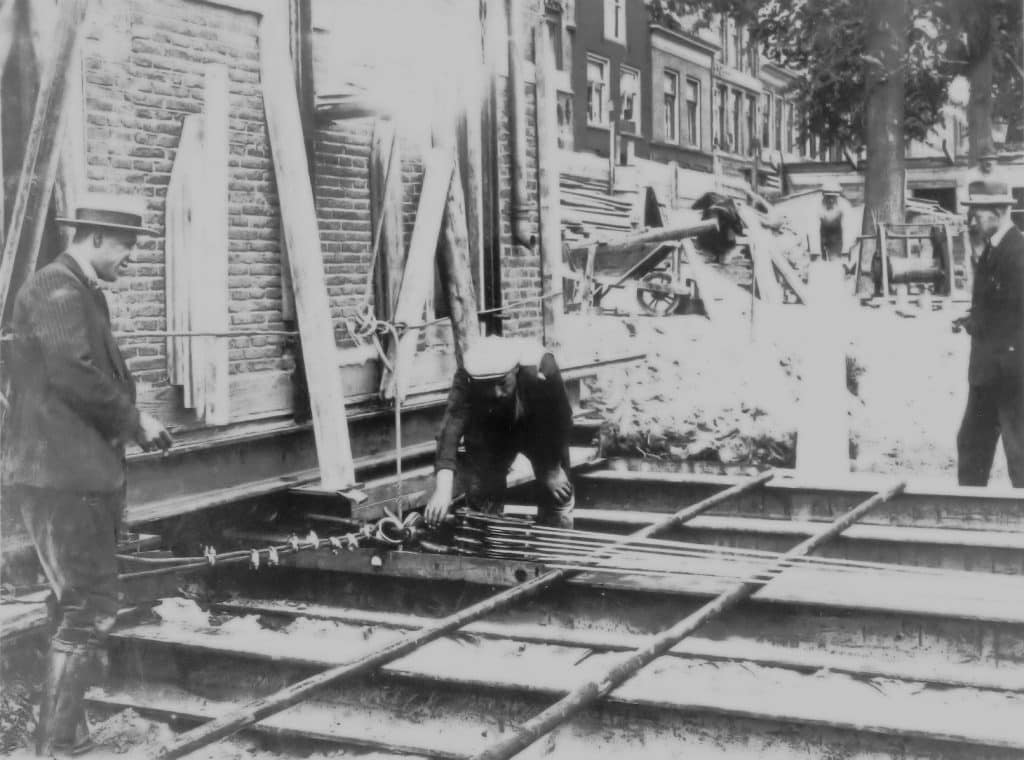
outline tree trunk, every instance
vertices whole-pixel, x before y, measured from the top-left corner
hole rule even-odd
[[[866,102],[865,126],[867,161],[865,180],[865,209],[862,234],[874,235],[876,224],[904,222],[905,178],[904,102],[905,82],[902,66],[906,53],[909,19],[906,0],[867,0],[865,6],[867,33],[867,54],[882,64],[869,60],[865,62]],[[861,250],[861,278],[858,284],[858,293],[872,293],[873,289],[870,273],[876,246],[867,241]]]
[[[974,23],[969,25],[969,41],[968,78],[970,86],[969,100],[967,110],[969,145],[969,160],[972,165],[976,163],[979,155],[994,148],[992,133],[993,87],[994,73],[994,47],[996,19],[993,14],[983,14],[983,18],[974,19]]]

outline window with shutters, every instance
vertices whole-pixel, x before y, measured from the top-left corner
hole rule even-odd
[[[664,137],[665,142],[678,142],[678,74],[669,70],[665,70],[663,80]]]
[[[687,140],[691,146],[700,147],[701,83],[697,80],[689,77],[686,81],[686,118]]]
[[[587,124],[591,126],[608,126],[609,61],[588,54],[587,63]]]

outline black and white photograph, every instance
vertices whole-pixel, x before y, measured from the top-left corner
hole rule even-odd
[[[1012,760],[1024,757],[1024,0],[0,0],[0,757],[117,760]]]

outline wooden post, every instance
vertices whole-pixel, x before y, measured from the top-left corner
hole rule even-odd
[[[442,281],[445,285],[450,312],[453,340],[458,365],[462,366],[463,356],[479,335],[477,298],[474,287],[466,218],[466,207],[460,174],[455,170],[449,185],[443,227],[444,243],[441,248],[441,265]]]
[[[742,580],[665,631],[653,637],[641,648],[622,657],[591,680],[582,684],[556,703],[522,725],[510,735],[473,756],[473,760],[506,760],[518,754],[589,705],[605,697],[640,670],[711,620],[736,607],[785,571],[795,559],[806,556],[839,535],[866,514],[904,490],[906,483],[901,483],[877,494],[848,511],[810,538],[797,545],[777,559],[755,578]]]
[[[557,108],[557,89],[554,77],[554,63],[551,59],[550,28],[543,18],[535,29],[536,71],[536,118],[541,268],[542,294],[548,295],[562,289],[562,256]],[[545,298],[542,304],[544,342],[550,346],[559,346],[559,316],[565,311],[562,299]]]
[[[46,67],[36,104],[7,235],[0,263],[0,314],[6,321],[13,303],[12,292],[34,271],[55,181],[63,131],[65,124],[65,97],[75,68],[72,64],[87,10],[87,0],[65,0],[61,8],[60,20],[54,36],[53,55]]]
[[[613,100],[609,98],[608,108],[609,128],[609,147],[608,170],[608,187],[607,191],[610,197],[614,195],[616,178],[617,144],[616,131],[617,119]]]
[[[338,366],[338,354],[326,285],[316,212],[302,135],[302,126],[289,55],[286,20],[267,13],[260,21],[260,60],[264,105],[281,211],[282,228],[288,248],[305,372],[309,383],[311,409],[322,484],[326,489],[344,489],[355,484],[354,468],[345,412],[345,398]]]
[[[844,291],[844,276],[841,262],[819,261],[811,262],[808,296],[809,311],[806,322],[809,332],[805,341],[797,439],[796,466],[799,471],[819,477],[837,476],[849,472],[849,444],[848,397],[846,383],[846,316],[842,307],[849,297]]]
[[[375,232],[379,227],[381,239],[372,241],[377,253],[375,287],[377,302],[377,316],[388,320],[394,313],[401,284],[404,265],[404,232],[402,220],[402,185],[401,150],[395,127],[390,121],[378,120],[375,125],[370,155],[371,227]]]
[[[202,184],[196,189],[203,213],[200,239],[203,251],[202,266],[196,265],[192,277],[194,302],[193,329],[212,332],[227,332],[230,326],[227,304],[228,288],[229,230],[228,226],[229,98],[228,68],[223,64],[209,64],[205,69]],[[229,371],[229,354],[227,340],[213,337],[201,337],[192,346],[198,350],[198,365],[203,376],[202,406],[196,411],[207,425],[226,425],[230,422]]]
[[[439,148],[431,150],[424,162],[424,174],[417,213],[393,322],[403,325],[416,325],[423,320],[425,304],[433,286],[435,258],[444,211],[454,167],[452,149]],[[383,398],[404,400],[411,383],[410,372],[420,333],[420,329],[409,329],[401,336],[397,346],[389,346],[389,358],[398,375],[385,370],[381,385]]]
[[[176,760],[300,702],[316,691],[341,680],[368,673],[476,620],[534,595],[555,584],[578,575],[581,570],[555,569],[473,604],[426,627],[412,632],[352,662],[340,665],[290,685],[276,693],[256,700],[177,737],[153,756],[154,760]],[[696,504],[682,509],[612,543],[583,558],[580,563],[597,562],[632,543],[645,540],[672,527],[681,525],[717,506],[761,486],[773,477],[773,473],[767,472],[724,490]]]

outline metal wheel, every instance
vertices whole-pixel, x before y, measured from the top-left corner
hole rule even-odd
[[[639,306],[648,314],[655,316],[664,316],[674,313],[678,308],[681,302],[681,296],[671,291],[673,284],[671,272],[658,270],[646,274],[642,277],[638,286],[636,295]]]

